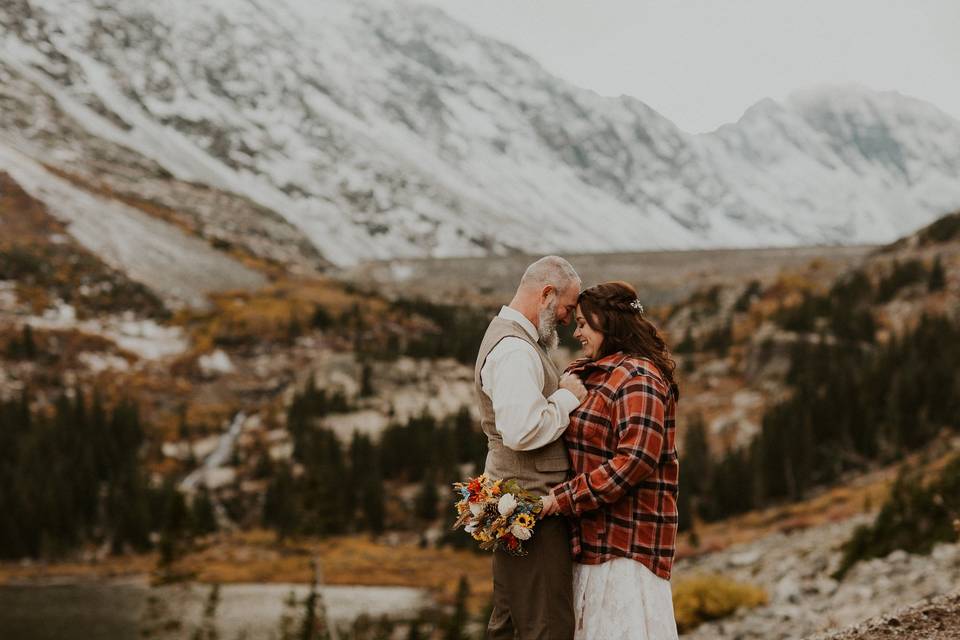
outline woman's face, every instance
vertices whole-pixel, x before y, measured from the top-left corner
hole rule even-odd
[[[578,304],[575,315],[576,328],[573,335],[576,339],[580,341],[584,351],[584,355],[592,359],[596,359],[601,347],[603,340],[603,334],[591,327],[587,322],[581,308]]]

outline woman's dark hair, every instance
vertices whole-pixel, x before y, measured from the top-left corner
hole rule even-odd
[[[578,299],[582,314],[591,328],[603,334],[603,339],[597,359],[622,351],[626,354],[646,358],[652,361],[673,391],[678,397],[678,391],[674,376],[676,365],[664,340],[656,328],[638,308],[637,291],[629,284],[622,281],[612,281],[591,287],[581,292]]]

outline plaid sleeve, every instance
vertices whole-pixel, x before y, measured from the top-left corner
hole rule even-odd
[[[629,379],[619,389],[612,400],[611,423],[617,429],[618,437],[617,449],[613,457],[589,472],[582,473],[555,487],[552,491],[563,514],[574,516],[617,501],[630,489],[654,471],[661,454],[665,433],[664,423],[667,394],[662,382],[652,377],[640,375]]]

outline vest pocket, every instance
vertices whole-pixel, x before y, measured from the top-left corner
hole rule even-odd
[[[538,457],[534,459],[534,465],[537,471],[543,472],[560,471],[565,471],[571,467],[567,455],[562,456]]]

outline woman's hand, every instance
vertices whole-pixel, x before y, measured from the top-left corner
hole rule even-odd
[[[542,509],[540,513],[541,518],[560,513],[558,502],[552,494],[549,493],[541,497]]]

